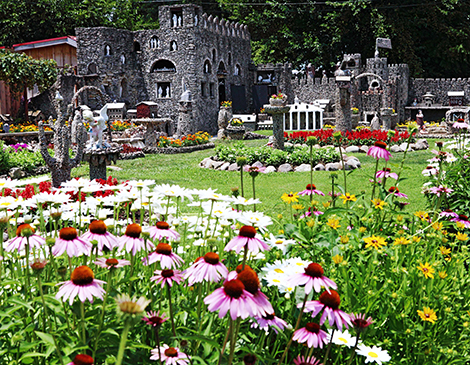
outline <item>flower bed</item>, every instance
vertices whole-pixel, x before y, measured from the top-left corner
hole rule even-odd
[[[31,150],[27,144],[17,144],[9,146],[4,146],[2,141],[0,144],[0,175],[3,174],[8,173],[9,170],[13,168],[19,168],[25,172],[30,173],[39,167],[45,165],[45,164],[40,152]]]
[[[10,133],[31,132],[38,132],[38,127],[37,123],[31,122],[22,122],[24,123],[10,124]],[[122,121],[116,120],[111,123],[111,131],[123,131],[134,126],[130,121]],[[46,126],[44,131],[52,131],[51,127]],[[87,129],[89,129],[89,123],[85,122],[84,124]],[[0,122],[0,130],[3,125]],[[42,122],[47,124],[47,120]],[[66,121],[67,125],[70,121]],[[54,121],[55,123],[55,118]]]
[[[206,132],[199,131],[199,132],[178,138],[175,138],[163,136],[160,137],[158,143],[158,147],[162,148],[173,147],[177,148],[180,147],[185,147],[205,144],[209,143],[210,135]]]
[[[372,131],[367,128],[361,128],[351,132],[341,132],[342,137],[341,141],[343,145],[350,146],[372,145],[377,141],[385,141],[392,145],[396,144],[400,144],[407,141],[409,135],[408,131],[399,132],[395,130],[395,134],[392,138],[388,138],[387,131],[378,130]],[[335,144],[333,136],[336,130],[329,128],[327,129],[323,129],[312,131],[301,131],[289,133],[284,132],[285,141],[293,143],[305,143],[305,142],[309,136],[313,136],[318,139],[318,143],[322,146]]]
[[[284,150],[278,150],[268,146],[256,148],[252,148],[246,147],[242,144],[236,144],[232,147],[220,145],[215,148],[217,160],[232,163],[236,162],[237,157],[246,157],[248,165],[258,161],[265,165],[270,165],[277,167],[285,163],[288,163],[296,166],[310,163],[309,148],[298,146],[289,146]],[[340,158],[339,153],[332,148],[326,148],[324,149],[315,149],[313,152],[313,164],[335,162],[339,161]]]

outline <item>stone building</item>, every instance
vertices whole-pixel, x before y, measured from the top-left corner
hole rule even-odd
[[[177,128],[179,102],[184,91],[191,94],[193,131],[204,130],[215,133],[217,129],[217,114],[221,101],[232,100],[234,112],[247,113],[251,105],[251,89],[253,73],[248,72],[251,59],[250,37],[246,26],[205,15],[198,5],[179,5],[159,7],[159,29],[134,31],[101,27],[76,29],[78,75],[84,76],[86,84],[101,87],[111,99],[126,103],[132,109],[141,101],[150,100],[158,104],[158,115],[173,120],[169,133],[174,133]],[[88,102],[93,109],[94,95],[88,95]]]

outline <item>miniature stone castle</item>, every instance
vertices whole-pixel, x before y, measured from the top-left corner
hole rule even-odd
[[[248,72],[251,59],[250,37],[246,26],[203,14],[201,7],[194,5],[176,5],[174,6],[160,6],[159,11],[160,29],[133,31],[101,27],[76,29],[78,75],[84,76],[86,84],[100,87],[113,100],[124,102],[132,107],[145,100],[151,100],[157,103],[159,116],[177,121],[181,100],[192,103],[196,107],[192,108],[193,132],[200,130],[216,132],[218,107],[223,100],[234,100],[234,108],[242,112],[248,112],[251,98],[252,73]],[[167,133],[172,134],[176,132],[177,124],[169,124]],[[93,108],[93,95],[88,95],[88,103]]]

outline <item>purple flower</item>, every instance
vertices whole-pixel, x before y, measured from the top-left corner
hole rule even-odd
[[[448,188],[442,185],[438,186],[440,187],[432,187],[430,188],[430,192],[440,197],[441,193],[443,193],[446,195],[447,195],[453,192],[454,190],[450,188]]]
[[[17,228],[16,233],[17,237],[16,237],[5,242],[5,251],[10,252],[17,248],[18,253],[24,249],[29,240],[30,247],[39,248],[45,243],[45,239],[38,235],[34,235],[34,229],[28,224],[22,224]]]
[[[328,292],[330,288],[336,289],[337,285],[330,279],[323,275],[324,273],[322,266],[316,263],[311,263],[303,270],[306,272],[292,275],[288,280],[288,285],[297,286],[305,285],[305,293],[308,294],[311,292],[312,288],[314,288],[316,292],[320,292],[323,286]]]
[[[310,348],[314,347],[315,348],[323,348],[323,344],[328,344],[328,337],[326,332],[320,329],[320,325],[311,321],[310,323],[307,323],[305,327],[295,331],[293,336],[293,340],[302,343],[307,342],[307,346]]]
[[[91,241],[97,241],[98,247],[98,252],[100,255],[103,251],[104,246],[106,246],[108,250],[112,251],[116,247],[119,245],[119,241],[117,237],[108,232],[107,233],[107,228],[104,222],[100,220],[96,220],[91,222],[89,226],[89,231],[83,234],[80,238],[91,243]]]
[[[272,328],[276,334],[278,333],[278,329],[282,331],[286,326],[287,328],[287,324],[285,321],[280,318],[275,316],[275,312],[271,314],[265,314],[267,315],[261,317],[259,316],[255,316],[254,319],[255,319],[252,323],[251,328],[258,328],[263,329],[267,332],[270,327],[272,327]]]
[[[189,267],[184,273],[184,278],[188,280],[189,285],[205,281],[210,282],[218,282],[222,278],[226,278],[228,274],[228,269],[220,262],[218,254],[213,252],[207,252],[204,256],[200,258]]]
[[[376,176],[377,179],[386,178],[392,178],[396,180],[398,179],[398,175],[395,173],[391,173],[390,171],[392,170],[389,168],[385,168],[385,170],[381,170],[377,171]]]
[[[373,157],[377,159],[383,158],[387,161],[391,158],[391,153],[385,148],[387,148],[387,144],[381,141],[376,141],[373,146],[368,150],[367,155]]]
[[[311,195],[315,194],[323,196],[325,195],[324,193],[316,189],[316,186],[313,184],[308,184],[306,187],[306,189],[298,193],[298,195]]]
[[[165,284],[168,284],[171,288],[173,284],[174,281],[178,284],[180,284],[183,279],[181,272],[182,271],[176,270],[166,269],[164,270],[157,270],[154,272],[155,276],[152,276],[150,280],[152,281],[156,281],[157,283],[161,283],[161,287],[164,288]]]
[[[460,216],[458,214],[450,210],[446,210],[442,212],[441,211],[440,216],[446,217],[457,218]]]
[[[470,125],[462,120],[463,121],[459,121],[462,119],[460,119],[452,125],[453,128],[460,129],[469,129],[470,127]]]
[[[394,196],[406,198],[407,200],[408,196],[405,194],[400,192],[398,188],[393,186],[388,189],[389,193],[394,195]]]
[[[180,236],[179,233],[174,230],[169,228],[169,224],[167,222],[161,221],[156,223],[156,226],[149,227],[147,231],[151,235],[149,236],[153,239],[162,240],[160,239],[165,238],[168,240],[179,240]]]
[[[255,237],[256,233],[256,229],[251,226],[244,226],[240,228],[239,235],[232,239],[226,246],[224,250],[225,251],[235,250],[237,254],[243,249],[247,246],[248,250],[255,255],[261,251],[270,250],[270,247],[266,243],[259,239]]]
[[[91,255],[92,247],[93,247],[91,243],[82,239],[77,236],[78,234],[76,229],[72,227],[64,227],[59,232],[59,237],[52,248],[52,254],[55,256],[60,256],[66,251],[68,256],[71,257],[81,256],[83,254],[87,256]]]
[[[164,269],[169,268],[175,268],[180,266],[184,262],[181,257],[173,253],[170,245],[166,243],[159,243],[155,251],[149,254],[148,257],[142,259],[144,265],[148,266],[155,262],[160,262],[160,266]]]
[[[93,304],[93,296],[103,300],[103,295],[106,291],[101,286],[106,283],[100,280],[94,279],[94,272],[87,266],[79,266],[72,272],[70,281],[58,283],[57,285],[61,285],[55,298],[59,300],[62,296],[64,303],[68,298],[70,306],[78,294],[80,301],[85,302],[87,298]]]

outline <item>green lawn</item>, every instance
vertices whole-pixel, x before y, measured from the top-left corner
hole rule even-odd
[[[202,189],[210,188],[217,189],[222,194],[231,194],[231,187],[240,186],[240,172],[218,171],[200,168],[198,164],[203,159],[214,154],[214,149],[187,154],[167,155],[147,155],[145,159],[121,160],[116,164],[123,169],[119,171],[108,170],[108,174],[121,180],[136,179],[154,179],[159,183],[177,184],[184,187]],[[299,173],[284,173],[260,174],[256,180],[256,194],[263,204],[259,205],[258,209],[275,216],[279,213],[283,213],[286,208],[280,198],[283,193],[302,191],[309,182],[310,172]],[[407,179],[401,182],[400,191],[408,195],[413,211],[425,209],[425,202],[420,192],[422,184],[427,180],[420,174],[427,164],[427,159],[432,157],[430,150],[408,153],[402,177]],[[362,163],[362,168],[354,171],[348,176],[348,193],[357,194],[364,192],[370,195],[371,187],[369,181],[375,169],[375,159],[362,154],[355,154]],[[331,191],[331,185],[330,172],[320,171],[313,174],[314,184],[322,191],[326,193]],[[394,154],[388,165],[393,171],[398,172],[398,167],[403,157],[403,153]],[[251,177],[244,173],[245,189],[246,198],[252,197]],[[88,166],[84,164],[81,167],[73,170],[73,176],[88,177]],[[245,141],[248,146],[260,146],[266,143],[266,140]],[[343,185],[343,172],[338,170],[339,184]],[[434,141],[430,139],[430,149],[434,148]],[[265,134],[269,134],[273,131],[261,131]],[[327,201],[326,197],[320,199],[320,201]],[[219,143],[232,143],[230,142],[215,142]],[[380,170],[384,165],[379,165]]]

